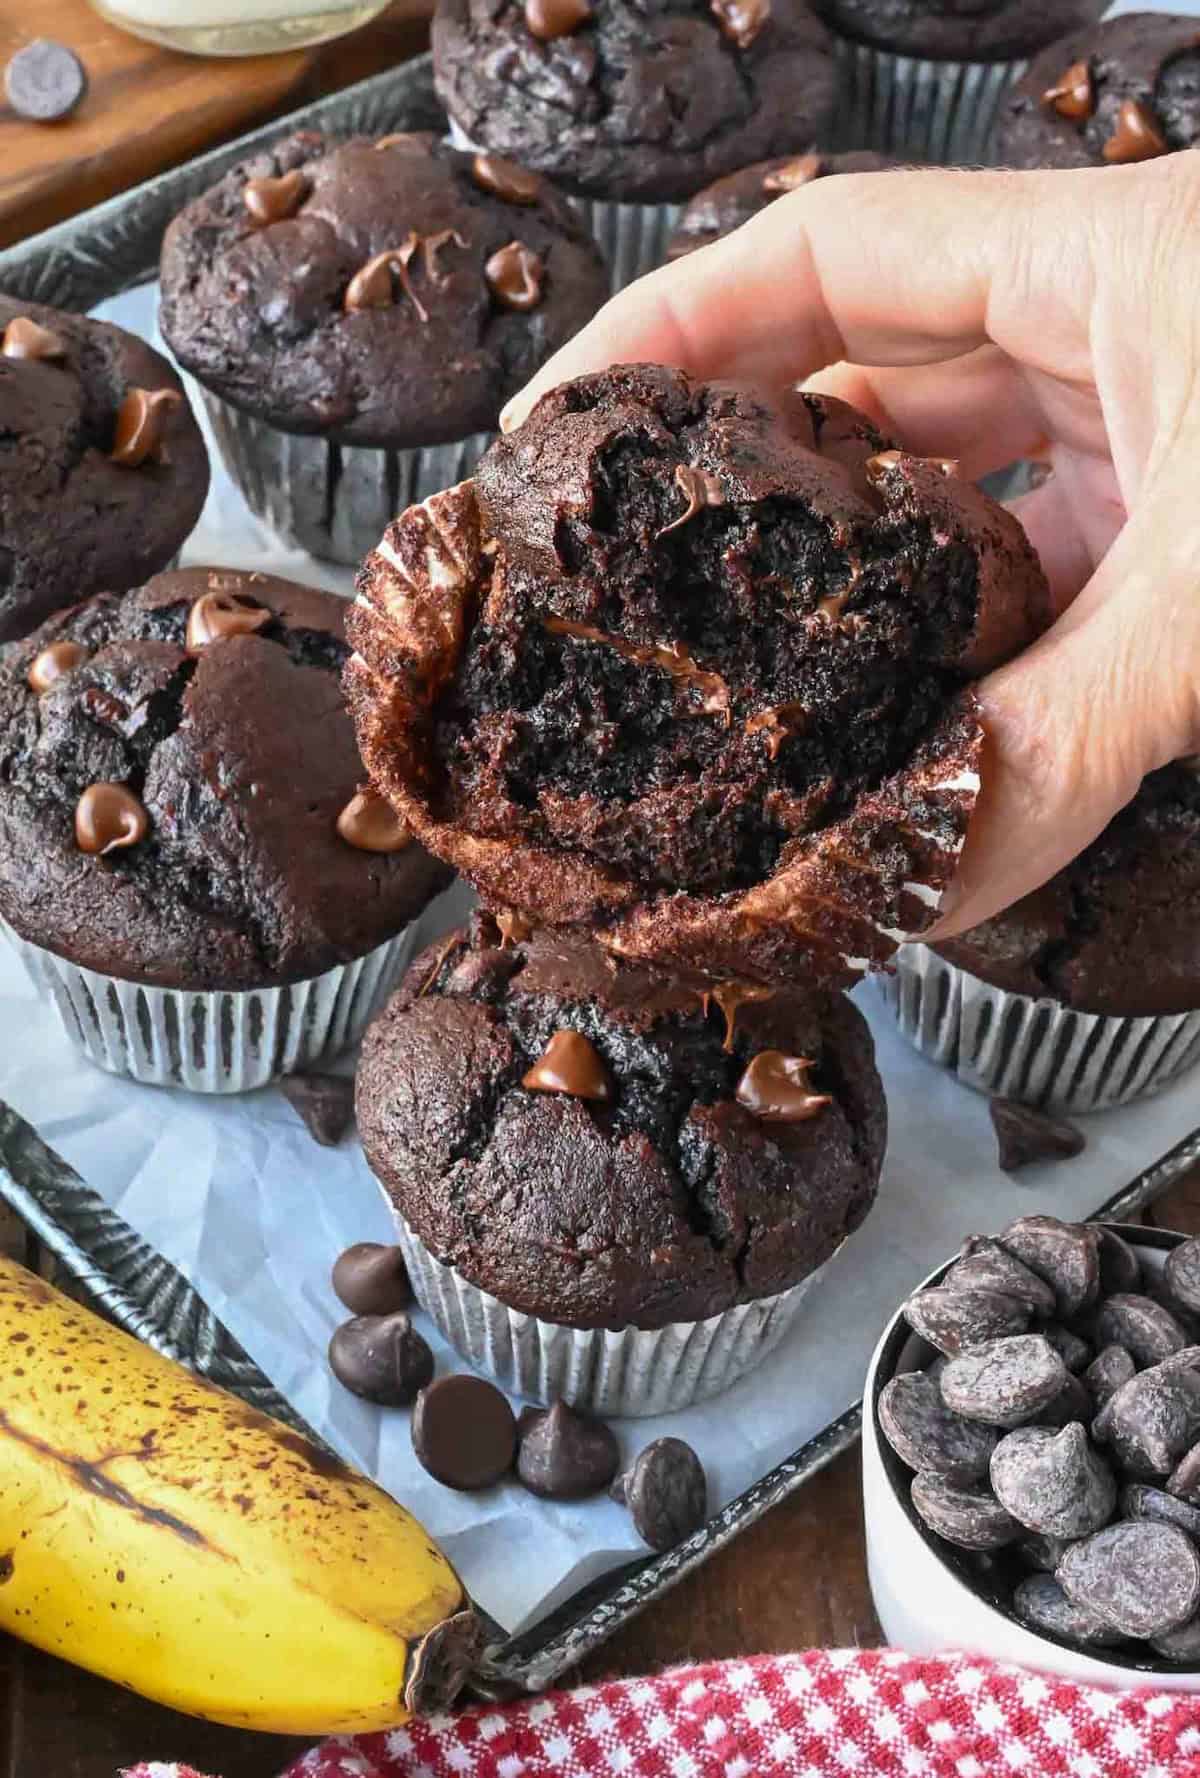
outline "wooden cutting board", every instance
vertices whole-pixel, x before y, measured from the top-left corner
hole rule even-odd
[[[200,58],[167,51],[109,26],[84,0],[40,0],[36,7],[0,0],[0,65],[34,36],[52,37],[70,46],[86,65],[90,91],[71,118],[54,125],[30,125],[0,102],[0,246],[11,244],[312,98],[409,58],[426,47],[432,0],[399,0],[378,21],[346,39],[310,50],[252,58]]]

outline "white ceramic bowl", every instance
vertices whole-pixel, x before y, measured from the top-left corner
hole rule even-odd
[[[886,1641],[917,1655],[961,1649],[1059,1674],[1080,1682],[1129,1687],[1150,1684],[1161,1690],[1200,1693],[1200,1671],[1149,1658],[1136,1661],[1120,1653],[1088,1653],[1032,1630],[1018,1620],[999,1592],[993,1600],[981,1594],[966,1561],[926,1529],[911,1507],[908,1490],[912,1474],[886,1443],[878,1429],[877,1402],[884,1385],[896,1374],[925,1365],[933,1350],[914,1336],[898,1310],[888,1323],[872,1357],[864,1391],[862,1437],[864,1512],[870,1588]],[[1112,1224],[1150,1269],[1161,1270],[1168,1251],[1186,1238],[1182,1234],[1130,1225]],[[920,1288],[939,1282],[952,1260],[933,1271]]]

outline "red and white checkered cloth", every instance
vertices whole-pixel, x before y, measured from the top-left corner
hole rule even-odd
[[[676,1670],[652,1680],[614,1682],[492,1708],[416,1721],[396,1730],[316,1747],[291,1768],[285,1778],[1200,1778],[1200,1698],[1151,1690],[1107,1691],[966,1655],[918,1659],[898,1651],[844,1650],[751,1659]],[[187,1767],[154,1763],[134,1767],[124,1778],[199,1778]]]

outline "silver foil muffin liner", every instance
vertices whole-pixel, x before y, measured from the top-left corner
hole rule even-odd
[[[413,925],[357,960],[289,985],[234,991],[193,991],[147,986],[87,970],[21,938],[7,923],[0,923],[35,986],[49,994],[69,1038],[99,1067],[146,1084],[225,1094],[252,1091],[278,1077],[328,1061],[355,1044],[410,960],[415,934]]]
[[[833,134],[839,149],[869,149],[901,159],[944,165],[993,165],[993,137],[1003,98],[1028,65],[1025,60],[981,63],[935,61],[908,57],[841,39],[835,44],[839,94]]]
[[[373,547],[398,513],[469,476],[495,433],[477,433],[453,444],[402,450],[338,445],[319,437],[287,433],[233,406],[204,388],[202,398],[222,460],[252,511],[286,542],[324,560],[356,566]]]
[[[643,1417],[676,1411],[719,1394],[744,1377],[779,1344],[792,1325],[810,1289],[825,1271],[824,1265],[783,1293],[732,1308],[702,1321],[674,1323],[657,1330],[577,1329],[518,1312],[466,1280],[458,1271],[438,1261],[388,1200],[416,1298],[457,1351],[476,1369],[490,1376],[506,1391],[545,1405],[559,1399],[598,1414],[616,1417]]]
[[[898,951],[894,976],[879,979],[882,992],[904,1035],[924,1055],[948,1069],[970,1088],[1049,1110],[1085,1113],[1123,1104],[1158,1093],[1200,1059],[1200,1012],[1140,1017],[1089,1014],[1070,1009],[1049,998],[1034,998],[998,989],[950,963],[922,944],[909,944]]]

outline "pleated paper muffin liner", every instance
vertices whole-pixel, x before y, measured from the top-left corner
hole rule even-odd
[[[490,432],[474,434],[453,444],[398,450],[336,444],[321,437],[287,433],[233,406],[205,388],[200,391],[222,460],[252,511],[284,541],[321,559],[356,566],[400,512],[470,475],[494,435]]]
[[[542,1320],[510,1308],[434,1257],[389,1201],[416,1298],[448,1340],[474,1368],[492,1377],[506,1391],[545,1405],[559,1399],[602,1416],[644,1417],[678,1410],[721,1393],[749,1373],[785,1336],[824,1266],[782,1293],[738,1306],[702,1321],[674,1323],[656,1330],[579,1329]]]
[[[994,162],[993,137],[1003,98],[1028,65],[1026,60],[981,63],[936,61],[904,56],[838,38],[835,51],[838,80],[838,97],[833,135],[839,149],[870,149],[898,159],[945,165],[989,165]]]
[[[1049,998],[1034,998],[998,989],[950,963],[925,946],[913,943],[898,951],[895,976],[880,979],[883,994],[905,1036],[923,1054],[951,1071],[968,1087],[1049,1110],[1085,1113],[1131,1102],[1158,1093],[1200,1059],[1200,1012],[1137,1017],[1089,1014],[1070,1009]]]
[[[359,959],[294,984],[237,991],[176,990],[135,983],[85,969],[21,938],[8,924],[0,923],[35,986],[49,993],[69,1038],[99,1067],[146,1084],[223,1094],[251,1091],[278,1077],[328,1061],[355,1044],[409,962],[415,940],[412,925]]]

